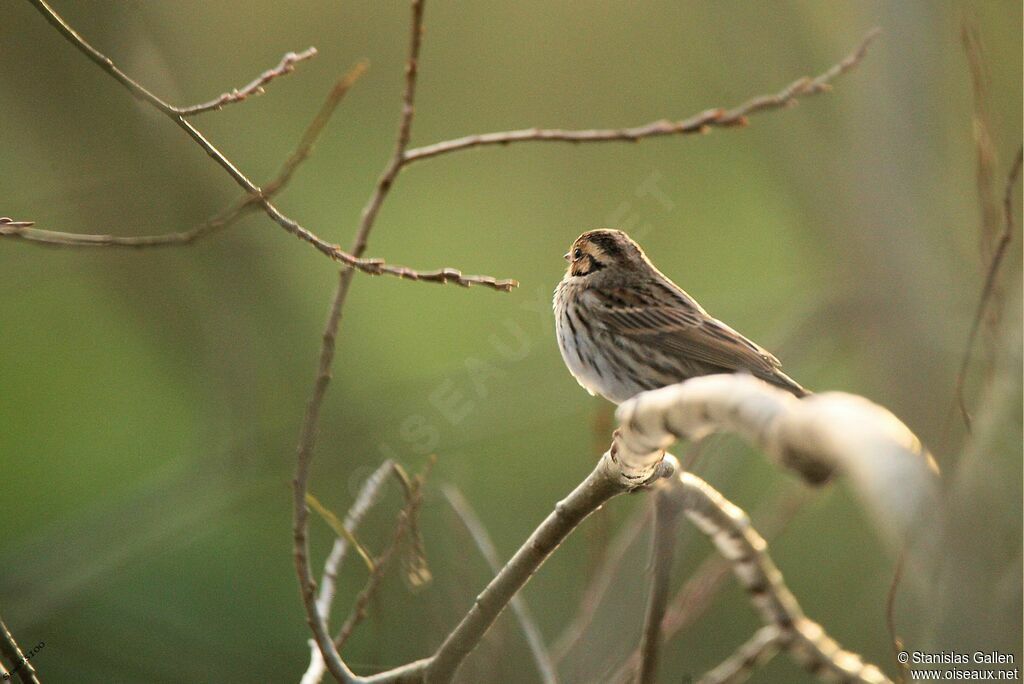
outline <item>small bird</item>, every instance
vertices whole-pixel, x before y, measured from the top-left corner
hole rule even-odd
[[[592,230],[579,236],[564,257],[570,264],[555,291],[553,303],[558,343],[567,367],[582,387],[618,404],[641,392],[670,385],[697,376],[724,373],[745,372],[801,397],[810,393],[781,371],[778,359],[725,324],[710,316],[695,300],[652,265],[643,250],[626,233],[616,230]]]

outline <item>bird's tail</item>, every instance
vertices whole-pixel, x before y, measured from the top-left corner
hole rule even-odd
[[[813,393],[806,389],[794,380],[779,370],[776,370],[770,378],[765,378],[768,382],[788,391],[798,398],[803,398]]]

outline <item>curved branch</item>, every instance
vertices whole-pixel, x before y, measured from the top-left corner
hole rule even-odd
[[[347,513],[343,525],[351,535],[356,532],[366,514],[379,501],[385,480],[392,470],[394,464],[391,459],[386,459],[364,482],[356,499]],[[326,624],[334,597],[339,569],[347,553],[350,541],[342,535],[336,537],[330,553],[325,563],[316,603],[318,611]],[[322,654],[315,641],[310,639],[311,652],[310,663],[299,684],[319,684],[326,669]]]
[[[774,625],[767,625],[757,630],[754,635],[723,662],[700,678],[696,684],[738,684],[746,680],[754,669],[767,663],[778,651],[783,640],[783,633]]]
[[[937,465],[915,435],[889,411],[860,396],[839,392],[826,392],[799,399],[750,376],[728,374],[697,377],[685,382],[641,394],[618,406],[622,447],[634,453],[654,455],[679,439],[698,439],[716,431],[734,431],[784,467],[795,471],[812,483],[821,484],[837,472],[849,476],[885,537],[897,549],[903,544],[911,528],[937,505]]]

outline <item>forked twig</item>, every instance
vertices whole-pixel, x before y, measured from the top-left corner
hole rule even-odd
[[[405,279],[444,284],[453,283],[466,287],[479,285],[500,291],[509,291],[519,284],[514,280],[475,275],[463,275],[458,269],[444,268],[428,271],[419,271],[406,267],[387,264],[383,259],[361,259],[362,249],[355,253],[346,252],[337,245],[326,241],[282,212],[271,202],[269,197],[239,169],[187,119],[211,103],[198,104],[198,109],[171,105],[147,89],[118,68],[112,60],[97,50],[73,29],[43,0],[27,0],[73,45],[135,96],[153,106],[186,132],[253,200],[280,227],[330,258],[356,270],[372,275],[390,275]],[[16,233],[0,233],[0,236],[26,237],[24,231]],[[66,234],[61,234],[61,239],[49,244],[67,245]],[[408,128],[405,128],[403,150],[408,141]]]
[[[305,498],[323,399],[330,381],[337,334],[343,308],[351,283],[353,272],[349,267],[341,270],[322,337],[317,374],[304,417],[297,449],[295,474],[293,480],[293,532],[295,564],[308,623],[328,669],[339,683],[359,681],[343,661],[328,633],[326,623],[316,610],[315,585],[309,565],[308,520]],[[376,212],[369,209],[374,206],[378,208],[393,181],[393,174],[388,181],[388,170],[394,166],[408,144],[414,112],[414,105],[418,59],[422,36],[423,0],[413,0],[411,9],[410,36],[402,109],[398,129],[395,150],[364,212],[352,249],[352,254],[358,257],[365,251],[369,234],[372,229]],[[421,665],[413,671],[423,671]]]
[[[188,245],[232,225],[243,216],[259,208],[257,198],[246,194],[215,216],[187,231],[145,236],[124,236],[70,233],[31,228],[33,222],[26,222],[6,228],[0,218],[0,235],[51,246],[68,247],[114,247],[138,249],[156,247],[172,247]],[[367,68],[367,62],[358,63],[335,83],[315,117],[306,128],[296,148],[283,164],[274,178],[262,187],[264,197],[273,197],[285,189],[300,165],[311,155],[314,145],[345,95]]]
[[[208,102],[186,107],[178,107],[176,112],[182,116],[192,116],[209,111],[222,109],[226,105],[242,101],[253,95],[260,95],[264,93],[264,87],[273,80],[294,71],[296,63],[315,57],[317,51],[313,46],[304,51],[299,53],[290,52],[285,54],[277,66],[264,72],[244,87],[227,92]]]

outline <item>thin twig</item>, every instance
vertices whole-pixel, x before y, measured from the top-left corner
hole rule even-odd
[[[315,511],[334,531],[337,537],[346,540],[358,553],[371,573],[375,571],[375,563],[369,552],[358,540],[348,526],[339,519],[336,514],[325,506],[311,493],[307,492],[306,497],[307,505]]]
[[[995,288],[998,272],[1014,232],[1013,193],[1021,172],[1022,160],[1024,156],[1024,147],[1020,147],[1007,177],[1003,199],[1004,227],[996,243],[986,271],[986,275],[977,307],[969,331],[965,350],[957,376],[955,393],[958,407],[969,432],[971,428],[971,420],[964,395],[964,389],[967,371],[970,365],[972,351],[989,300]]]
[[[383,259],[360,259],[363,249],[346,252],[337,245],[326,241],[282,212],[270,200],[267,195],[238,168],[188,120],[191,110],[171,105],[125,74],[108,58],[87,42],[62,19],[44,0],[27,0],[71,43],[138,98],[148,103],[167,116],[213,159],[253,200],[280,227],[335,261],[370,275],[390,275],[404,279],[443,284],[452,283],[465,287],[478,285],[506,292],[518,286],[518,281],[479,275],[465,275],[453,268],[443,268],[430,271],[419,271],[406,267],[387,264]],[[380,181],[378,188],[390,186],[401,164],[401,153],[407,145],[411,122],[412,102],[410,89],[405,107],[410,113],[399,133],[400,150]],[[370,226],[387,191],[377,191],[369,216],[364,212],[364,225]],[[415,83],[415,59],[411,59],[407,83]],[[0,233],[26,239],[23,232]],[[417,33],[414,48],[418,54],[420,38]],[[365,235],[361,239],[357,236],[356,245],[365,244]],[[422,14],[422,4],[417,2],[418,11]],[[50,244],[66,244],[65,240]]]
[[[355,533],[366,515],[380,499],[384,483],[393,466],[393,460],[387,458],[364,482],[357,497],[345,517],[344,526],[351,534]],[[317,600],[317,609],[322,618],[327,622],[334,597],[338,573],[349,547],[348,539],[344,536],[338,536],[325,563]],[[326,669],[322,654],[315,641],[310,639],[311,650],[310,663],[299,684],[319,684]]]
[[[38,676],[29,658],[26,658],[7,625],[0,618],[0,653],[8,663],[10,673],[16,673],[23,684],[41,684]]]
[[[754,635],[723,662],[700,678],[696,684],[739,684],[747,679],[754,669],[767,663],[777,653],[785,635],[774,625],[766,625],[757,630]]]
[[[407,164],[468,148],[526,142],[568,142],[573,143],[623,141],[634,142],[651,137],[705,133],[711,129],[747,125],[749,116],[764,111],[789,107],[796,103],[798,98],[828,91],[832,80],[853,68],[863,59],[871,42],[879,35],[881,29],[875,28],[866,34],[856,49],[833,67],[815,78],[806,77],[798,79],[775,94],[756,97],[733,109],[709,109],[681,121],[660,120],[632,128],[572,130],[535,128],[471,135],[412,149],[405,153],[403,161]]]
[[[378,590],[387,570],[406,536],[412,536],[416,527],[415,523],[423,498],[423,489],[433,461],[429,461],[423,473],[412,480],[405,478],[409,486],[406,492],[406,501],[403,509],[399,512],[392,538],[387,547],[375,558],[374,567],[363,589],[357,597],[349,614],[334,640],[335,648],[340,652],[357,627],[366,618],[368,605]],[[392,464],[392,472],[397,474],[402,473],[398,464]]]
[[[265,195],[273,196],[289,182],[297,169],[311,154],[314,146],[347,93],[370,66],[368,60],[361,60],[335,82],[318,111],[303,133],[295,150],[283,164],[276,177],[262,187]]]
[[[313,46],[304,51],[299,53],[290,52],[285,54],[277,66],[264,72],[244,87],[227,92],[208,102],[187,107],[179,107],[175,109],[180,116],[192,116],[209,111],[222,109],[226,105],[242,101],[251,96],[263,94],[265,86],[278,77],[291,73],[295,69],[295,65],[300,62],[316,56],[317,51]]]
[[[502,563],[486,529],[469,502],[454,485],[447,484],[442,487],[444,496],[469,533],[481,554],[495,574],[501,571]],[[547,684],[556,684],[558,680],[556,671],[549,654],[542,635],[527,606],[520,595],[516,595],[510,600],[510,605],[525,636],[543,682]]]
[[[641,653],[639,672],[637,680],[639,684],[653,684],[657,679],[659,651],[662,643],[662,624],[669,596],[672,571],[678,539],[678,528],[679,516],[682,511],[678,497],[673,496],[664,484],[660,483],[655,487],[654,498],[655,510],[651,557],[652,579],[640,649]]]
[[[900,682],[905,683],[909,681],[910,673],[909,666],[901,661],[899,655],[904,649],[904,645],[896,630],[895,615],[896,599],[903,575],[908,551],[906,545],[899,553],[887,595],[885,609],[886,625],[894,657],[900,676]]]
[[[328,633],[325,619],[318,610],[316,595],[316,586],[309,563],[308,520],[309,513],[306,501],[309,474],[322,404],[331,376],[331,367],[335,351],[337,332],[347,287],[339,287],[335,294],[323,332],[316,378],[303,420],[296,456],[296,469],[293,481],[293,525],[294,559],[308,624],[328,669],[338,682],[345,683],[359,681],[341,658]]]

